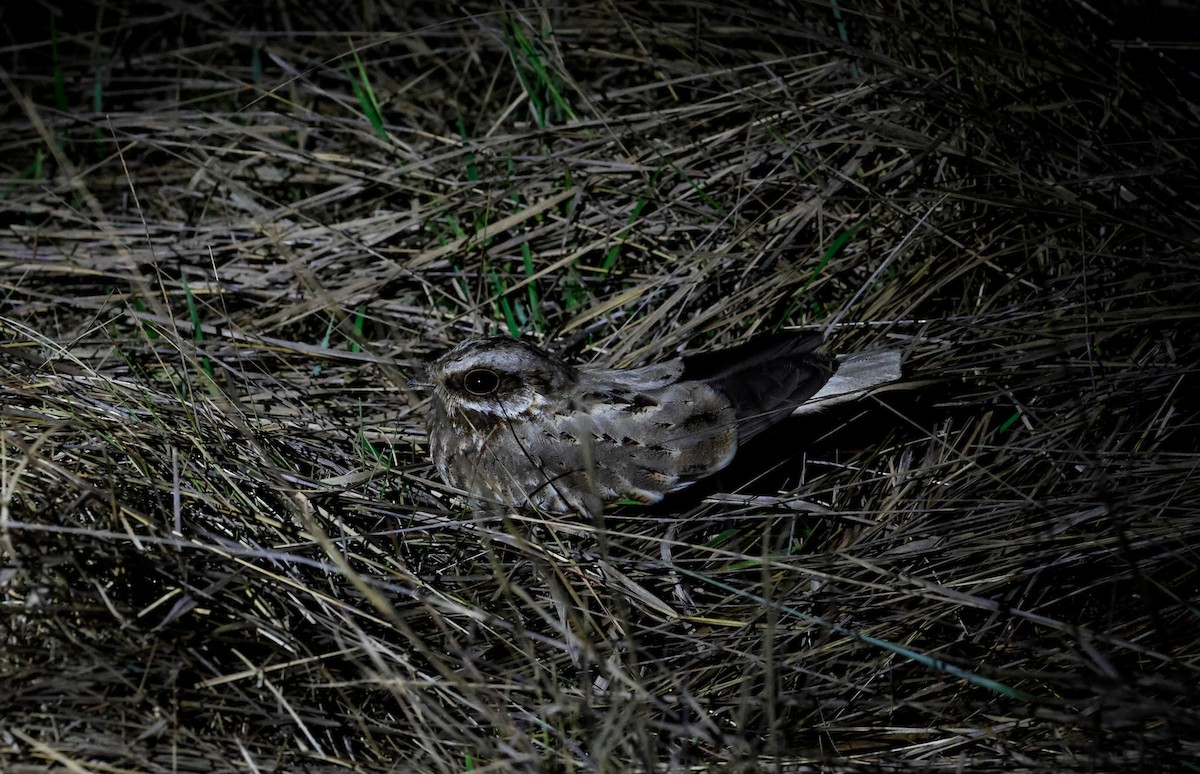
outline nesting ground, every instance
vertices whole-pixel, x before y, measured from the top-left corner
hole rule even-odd
[[[1200,514],[1196,399],[1200,320],[1200,62],[1195,11],[1072,3],[783,3],[749,11],[720,4],[393,6],[389,1],[336,7],[282,0],[273,4],[151,3],[0,12],[0,768],[154,772],[757,769],[864,771],[1194,771],[1200,748]],[[825,331],[831,350],[903,349],[906,387],[836,408],[762,438],[724,475],[653,508],[614,506],[599,519],[474,510],[439,483],[425,457],[424,400],[405,386],[422,361],[472,334],[521,334],[574,361],[626,366],[727,346],[782,327]]]

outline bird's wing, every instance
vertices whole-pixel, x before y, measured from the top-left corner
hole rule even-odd
[[[684,369],[683,361],[677,358],[666,362],[630,369],[608,369],[591,366],[583,366],[579,368],[581,384],[586,388],[593,387],[601,388],[617,386],[630,391],[647,391],[659,389],[673,383],[679,379]]]
[[[815,351],[822,342],[820,334],[783,333],[757,338],[741,346],[684,359],[683,380],[698,380],[712,387],[727,397],[736,414],[740,444],[784,418],[819,391],[830,379],[836,367],[832,359]]]

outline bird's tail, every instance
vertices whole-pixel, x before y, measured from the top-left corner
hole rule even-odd
[[[795,409],[794,414],[816,411],[836,403],[855,399],[880,386],[897,381],[901,378],[901,352],[897,350],[881,350],[853,355],[838,360],[837,369],[829,381],[806,402]]]

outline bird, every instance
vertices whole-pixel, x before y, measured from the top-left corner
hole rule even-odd
[[[598,514],[606,504],[625,499],[648,505],[728,466],[742,445],[789,415],[814,410],[900,378],[900,352],[890,349],[839,358],[817,351],[824,339],[820,334],[789,332],[759,336],[739,346],[630,369],[568,364],[527,341],[503,336],[466,339],[425,366],[424,373],[408,381],[411,387],[432,390],[428,424],[430,454],[442,480],[478,501],[511,508],[529,507],[559,513]]]

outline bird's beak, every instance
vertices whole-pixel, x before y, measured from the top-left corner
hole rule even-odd
[[[432,384],[427,375],[411,376],[407,381],[408,388],[416,390],[430,388]]]

